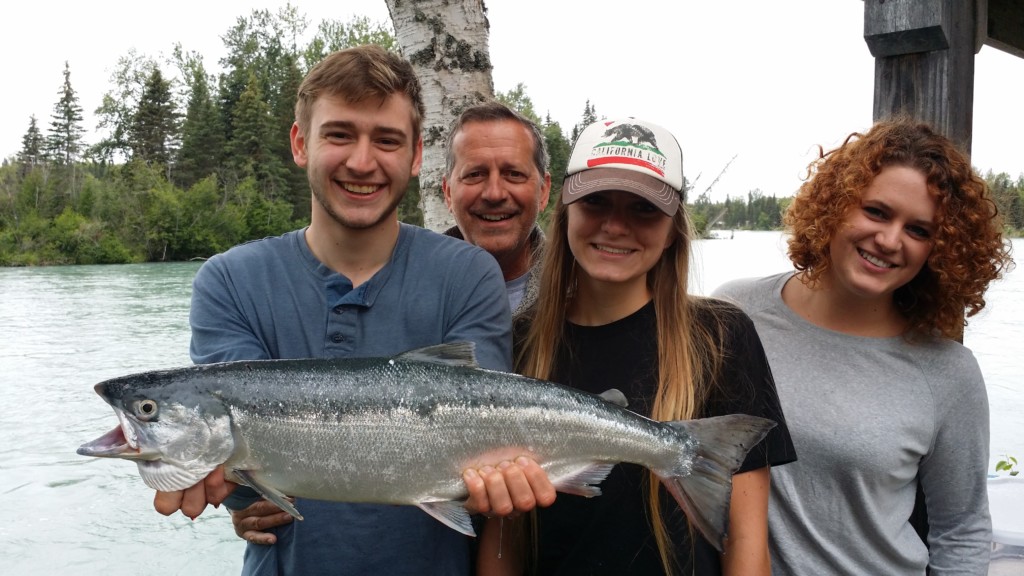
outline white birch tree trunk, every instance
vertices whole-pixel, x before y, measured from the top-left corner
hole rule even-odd
[[[489,54],[489,25],[483,0],[386,0],[402,54],[413,64],[422,85],[426,112],[423,124],[424,152],[420,177],[420,207],[424,216],[424,227],[436,231],[443,231],[454,223],[444,203],[441,183],[445,165],[444,144],[451,123],[466,106],[494,97]]]

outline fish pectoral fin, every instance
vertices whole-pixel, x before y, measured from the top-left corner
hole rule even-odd
[[[303,517],[284,494],[272,487],[264,485],[255,478],[253,471],[233,469],[232,473],[257,492],[264,498],[277,506],[299,520],[303,520]]]
[[[616,463],[596,463],[554,482],[555,489],[561,492],[586,497],[593,497],[601,494],[601,490],[596,485],[601,483],[608,475]]]
[[[606,401],[624,408],[628,407],[628,401],[624,394],[619,389],[612,388],[602,392],[599,396]]]
[[[469,513],[468,512],[461,501],[446,500],[446,501],[423,502],[416,505],[421,509],[439,521],[453,529],[468,536],[476,536]]]

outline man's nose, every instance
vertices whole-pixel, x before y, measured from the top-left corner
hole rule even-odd
[[[487,178],[484,183],[484,188],[481,194],[482,198],[490,202],[500,202],[506,197],[506,191],[504,187],[501,174],[498,172],[492,172]]]
[[[354,172],[361,173],[368,173],[374,171],[376,164],[372,145],[368,138],[359,138],[352,146],[350,150],[350,154],[345,163],[347,168]]]

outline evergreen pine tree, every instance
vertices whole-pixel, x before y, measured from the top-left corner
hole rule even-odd
[[[150,164],[169,165],[179,140],[178,125],[178,116],[171,94],[170,82],[164,79],[159,68],[154,67],[146,81],[138,106],[130,121],[129,140],[132,158]]]
[[[255,72],[250,75],[250,80],[233,111],[233,122],[234,126],[233,139],[227,144],[231,159],[241,178],[254,177],[266,198],[278,199],[284,191],[284,184],[281,180],[281,162],[274,153],[271,143],[276,136],[274,119]]]
[[[78,160],[83,146],[83,138],[84,130],[81,125],[83,120],[82,111],[78,98],[70,82],[70,70],[68,62],[65,62],[64,81],[61,89],[58,93],[61,97],[55,105],[51,120],[49,133],[46,139],[46,150],[49,157],[58,164],[68,166]]]
[[[45,159],[45,141],[38,127],[35,115],[31,115],[29,127],[22,139],[22,148],[17,157],[18,163],[19,161],[26,170],[41,164]]]
[[[583,114],[580,122],[574,126],[571,135],[571,145],[575,145],[575,143],[582,131],[589,125],[598,120],[596,113],[596,108],[591,104],[589,98],[586,102]]]
[[[565,174],[571,150],[571,145],[558,123],[552,121],[549,113],[544,123],[542,130],[549,156],[549,163],[548,170],[550,174],[552,184],[547,206],[543,210],[539,218],[540,223],[542,228],[546,229],[555,205],[561,201],[560,191]]]
[[[552,121],[549,114],[542,128],[550,160],[549,169],[554,187],[560,190],[562,180],[565,175],[571,149],[571,145],[564,135],[559,123]]]
[[[294,165],[289,136],[290,130],[294,120],[294,112],[298,88],[301,83],[303,75],[298,65],[296,53],[289,53],[284,56],[274,82],[275,92],[272,102],[272,114],[275,122],[274,131],[270,144],[273,152],[279,161],[280,171],[280,179],[286,191],[283,196],[293,207],[293,218],[307,218],[310,212],[310,196],[305,171]]]
[[[224,139],[220,116],[210,93],[210,81],[201,62],[196,61],[189,65],[189,93],[186,113],[181,130],[181,146],[178,152],[177,170],[175,178],[183,188],[188,188],[204,178],[216,172],[223,157]]]

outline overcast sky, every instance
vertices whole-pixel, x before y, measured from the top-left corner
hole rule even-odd
[[[863,2],[859,0],[810,0],[713,2],[636,0],[608,5],[582,0],[487,0],[494,88],[504,92],[523,82],[541,117],[549,113],[567,132],[578,121],[588,98],[600,117],[632,116],[660,123],[675,134],[683,147],[685,173],[701,193],[734,155],[735,161],[714,187],[713,199],[743,195],[755,188],[780,197],[793,194],[819,143],[829,149],[851,132],[868,128],[871,121],[874,62],[863,40]],[[99,105],[118,59],[130,50],[159,59],[171,53],[175,41],[202,54],[210,70],[225,53],[221,37],[238,18],[262,7],[277,11],[286,1],[254,0],[245,3],[187,0],[177,2],[34,0],[8,4],[0,21],[0,42],[5,82],[0,111],[0,158],[16,154],[33,113],[45,133],[62,83],[64,60],[70,63],[72,84],[84,110],[89,143],[96,141],[94,111]],[[1024,60],[985,46],[976,58],[973,164],[981,170],[1024,175]],[[323,19],[349,20],[356,13],[384,23],[390,19],[384,0],[297,0],[292,3],[314,23]]]

